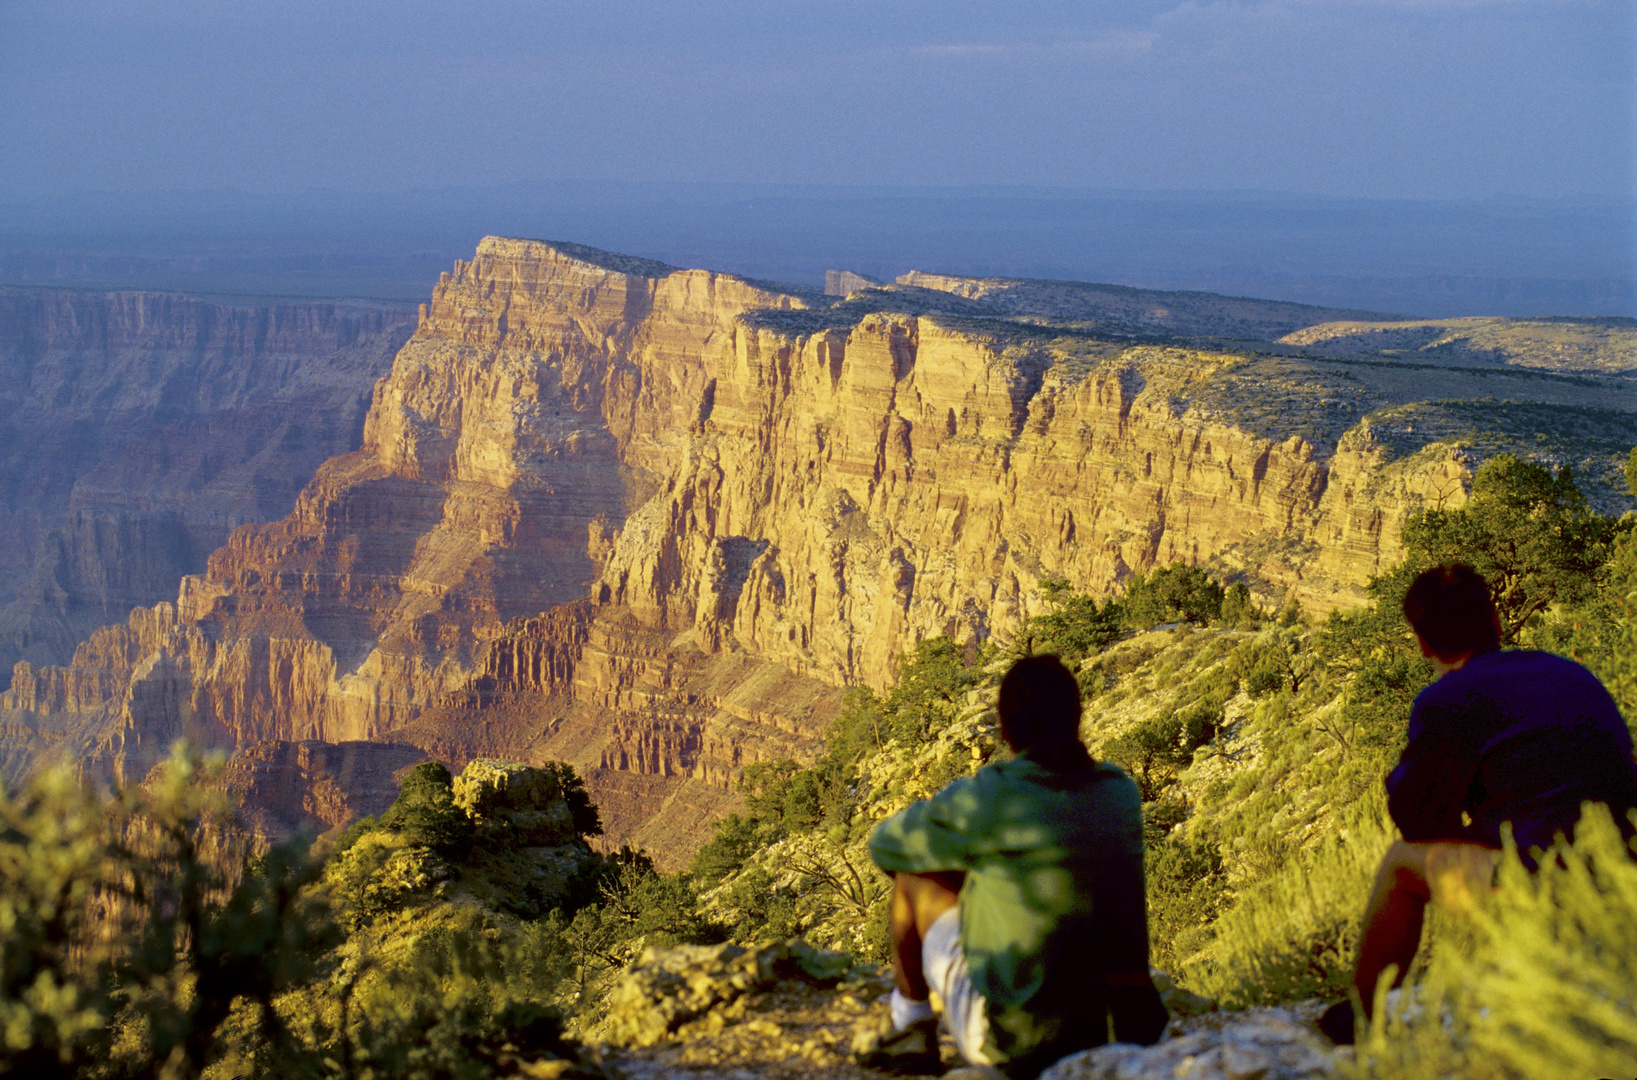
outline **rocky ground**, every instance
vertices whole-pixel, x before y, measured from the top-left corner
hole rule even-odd
[[[718,1080],[837,1078],[871,1080],[886,1075],[854,1064],[852,1050],[885,1024],[890,980],[879,972],[849,968],[844,958],[796,942],[749,951],[726,945],[651,951],[629,971],[611,997],[608,1017],[588,1036],[589,1056],[605,1075],[622,1080],[657,1080],[663,1076]],[[1043,1080],[1311,1080],[1338,1075],[1338,1055],[1315,1027],[1323,1003],[1311,1002],[1288,1007],[1226,1012],[1213,1009],[1173,1020],[1165,1038],[1153,1048],[1114,1044],[1067,1058],[1047,1071]],[[999,1076],[990,1070],[964,1068],[946,1036],[944,1062],[955,1080]],[[1176,1014],[1209,1005],[1160,981]]]

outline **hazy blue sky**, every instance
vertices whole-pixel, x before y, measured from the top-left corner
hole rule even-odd
[[[558,178],[856,184],[1031,184],[1139,189],[1246,189],[1389,197],[1628,195],[1637,187],[1637,5],[1631,0],[1304,0],[973,3],[959,0],[695,0],[570,3],[553,0],[266,0],[0,0],[0,195],[82,188],[400,189]]]

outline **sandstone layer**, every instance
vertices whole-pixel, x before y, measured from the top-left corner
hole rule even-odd
[[[1299,357],[1271,340],[1350,313],[1185,294],[1115,295],[1150,314],[1101,317],[1098,287],[925,277],[836,298],[560,244],[490,238],[439,282],[415,330],[375,389],[358,450],[325,461],[283,519],[240,527],[175,594],[91,635],[67,665],[20,663],[0,706],[6,772],[67,750],[93,771],[140,776],[181,735],[222,749],[306,743],[397,744],[460,768],[475,757],[571,761],[585,774],[613,842],[640,841],[673,863],[704,839],[746,763],[814,752],[848,685],[888,686],[903,652],[932,634],[972,643],[1007,634],[1041,605],[1044,578],[1107,594],[1135,572],[1181,560],[1245,577],[1267,602],[1293,597],[1318,610],[1357,600],[1369,575],[1394,560],[1403,516],[1426,499],[1460,500],[1473,455],[1445,443],[1410,451],[1370,418],[1400,404],[1459,393],[1476,375],[1440,366]],[[1604,386],[1541,375],[1529,383],[1561,409],[1608,397]]]

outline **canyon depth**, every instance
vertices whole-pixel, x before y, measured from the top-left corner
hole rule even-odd
[[[263,834],[332,828],[392,797],[394,776],[430,756],[458,770],[475,757],[569,761],[584,775],[613,842],[639,843],[673,865],[706,838],[748,763],[815,754],[847,686],[888,686],[906,649],[935,634],[975,648],[1045,607],[1044,581],[1106,595],[1135,573],[1181,561],[1248,583],[1261,603],[1322,611],[1359,602],[1371,574],[1397,561],[1403,519],[1426,504],[1458,505],[1477,457],[1515,444],[1596,480],[1633,436],[1633,328],[1516,320],[1421,321],[1195,293],[919,274],[837,296],[554,243],[490,237],[440,281],[419,314],[356,306],[243,309],[132,293],[123,325],[164,324],[178,341],[165,363],[96,396],[71,371],[12,410],[12,428],[49,427],[64,447],[121,422],[135,433],[83,469],[59,501],[7,502],[11,682],[0,699],[0,761],[10,782],[53,755],[69,754],[88,775],[140,780],[179,737],[222,750]],[[37,328],[30,364],[130,332],[99,329],[88,299],[0,293],[0,314]],[[141,508],[118,478],[133,456],[164,454],[163,427],[205,412],[209,401],[223,432],[184,467],[149,466]],[[1528,424],[1538,410],[1576,417],[1577,441],[1541,449]],[[280,361],[279,335],[305,334],[326,364]],[[1462,434],[1476,408],[1488,442]],[[35,439],[10,456],[51,453]],[[229,494],[200,499],[215,475]]]

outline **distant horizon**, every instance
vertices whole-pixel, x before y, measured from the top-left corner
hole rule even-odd
[[[98,288],[145,288],[198,294],[424,301],[438,276],[487,234],[551,240],[800,286],[820,287],[826,270],[850,270],[889,281],[909,269],[964,275],[1056,279],[1164,290],[1188,290],[1415,316],[1492,315],[1637,316],[1637,200],[1590,195],[1415,199],[1246,191],[1093,189],[1030,185],[934,185],[535,180],[495,186],[420,187],[394,193],[324,189],[258,194],[225,189],[0,194],[0,282]]]

